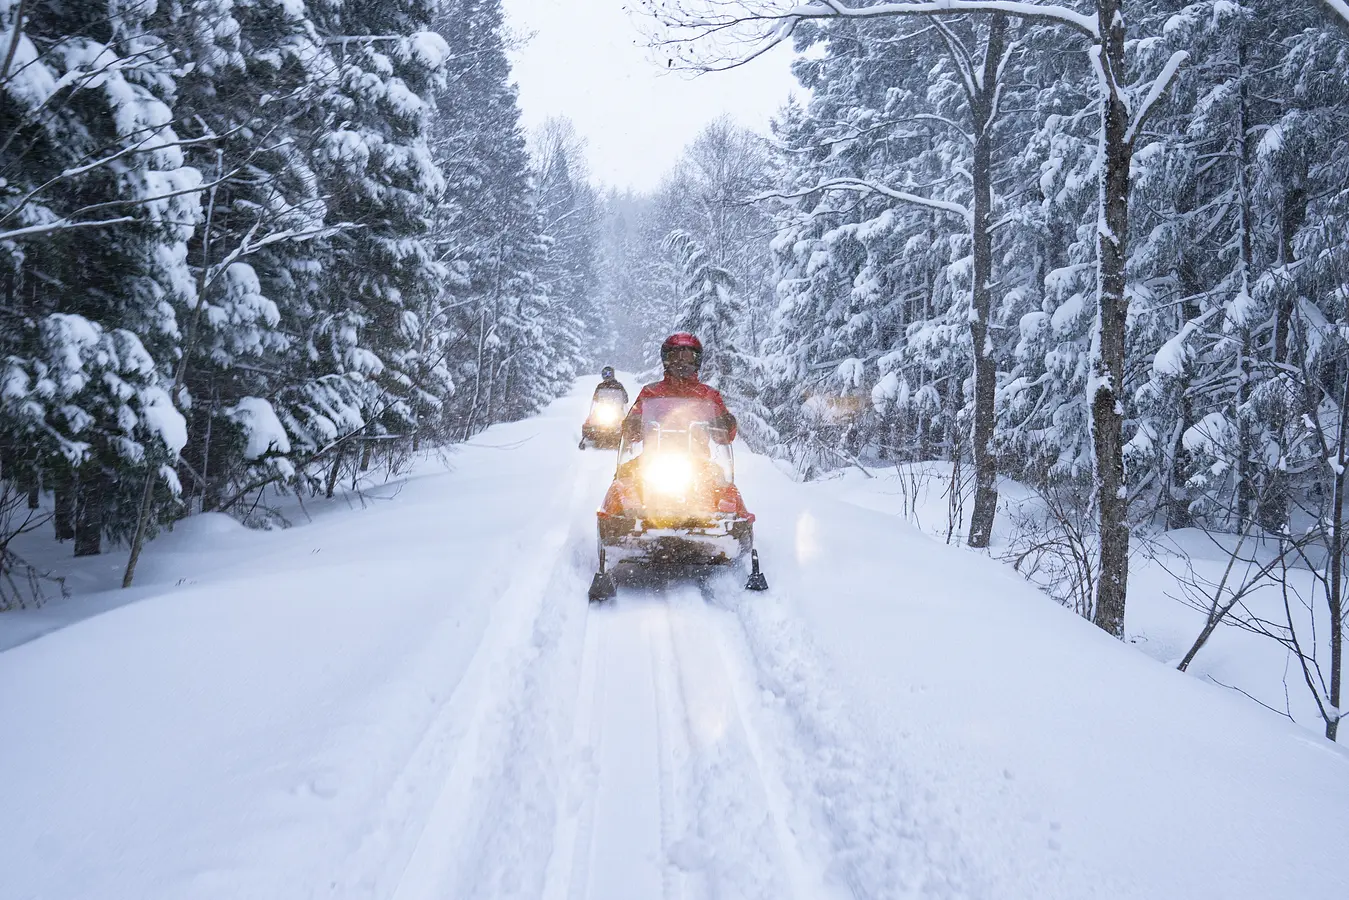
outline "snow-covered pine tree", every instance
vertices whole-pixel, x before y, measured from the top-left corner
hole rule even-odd
[[[188,156],[206,178],[202,220],[188,248],[198,285],[200,305],[185,312],[186,357],[179,361],[191,426],[180,472],[194,507],[210,510],[229,505],[269,480],[293,476],[295,460],[303,463],[340,433],[329,419],[317,435],[299,421],[329,367],[316,369],[302,338],[315,326],[319,240],[328,233],[327,211],[312,164],[317,138],[330,125],[323,114],[327,94],[337,83],[336,61],[318,36],[305,6],[264,0],[192,0],[170,21],[183,65],[176,110],[186,134],[195,139]]]
[[[412,437],[425,418],[438,413],[450,388],[444,368],[418,355],[428,346],[423,329],[442,327],[426,316],[443,290],[447,272],[435,258],[431,235],[432,213],[446,185],[428,141],[435,94],[442,87],[450,52],[444,40],[430,29],[439,4],[433,0],[335,0],[313,9],[317,31],[336,61],[336,86],[326,97],[325,111],[332,125],[321,134],[314,164],[332,223],[355,224],[325,240],[319,282],[323,307],[311,340],[336,374],[361,387],[360,431],[364,439]]]
[[[4,73],[0,75],[0,267],[3,271],[5,324],[0,333],[8,375],[0,422],[6,473],[55,491],[58,537],[74,537],[77,555],[99,553],[103,536],[124,537],[137,521],[138,498],[148,477],[176,492],[178,480],[167,466],[185,439],[183,423],[164,390],[182,336],[177,311],[190,303],[196,289],[187,262],[187,241],[197,221],[199,173],[187,165],[172,120],[175,86],[172,50],[154,31],[156,4],[130,0],[98,6],[3,3],[0,12],[9,28]]]
[[[549,295],[552,313],[547,334],[551,347],[551,374],[559,390],[579,375],[584,365],[597,368],[597,359],[610,353],[609,317],[597,298],[598,285],[599,197],[588,182],[583,143],[570,120],[554,118],[546,120],[536,131],[532,140],[535,203],[546,246],[540,277]]]
[[[700,377],[722,393],[740,421],[744,437],[754,447],[768,447],[776,443],[777,436],[759,399],[756,384],[755,360],[743,350],[745,313],[745,302],[738,296],[736,283],[728,270],[713,263],[710,255],[692,234],[676,229],[665,238],[664,249],[678,260],[684,294],[674,328],[697,334],[704,348]]]
[[[564,382],[548,338],[554,321],[547,289],[536,277],[546,251],[531,186],[528,154],[506,53],[503,16],[500,0],[447,0],[436,26],[451,50],[447,82],[434,128],[435,154],[447,177],[447,189],[436,220],[434,240],[438,255],[454,273],[451,325],[455,332],[452,371],[458,388],[444,427],[456,437],[466,437],[495,422],[529,414],[557,395]]]

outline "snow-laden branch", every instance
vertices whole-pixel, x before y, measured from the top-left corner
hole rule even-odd
[[[931,17],[985,13],[1063,25],[1099,44],[1100,36],[1096,17],[1059,4],[1030,2],[1022,0],[903,0],[852,6],[838,0],[820,0],[788,7],[779,0],[697,0],[691,3],[672,3],[667,0],[641,0],[648,12],[671,32],[669,36],[654,40],[652,46],[680,48],[721,39],[740,45],[738,49],[713,61],[693,62],[671,59],[668,64],[706,72],[723,71],[744,65],[792,39],[802,22],[835,19],[872,20],[910,16]],[[747,33],[758,29],[757,37]]]
[[[79,222],[72,222],[66,219],[61,219],[53,222],[0,232],[0,241],[5,241],[36,236],[53,232],[72,229],[115,225],[134,221],[134,217],[127,216],[110,219]]]
[[[346,231],[363,228],[365,226],[354,223],[340,223],[312,228],[292,228],[273,233],[255,242],[254,238],[263,224],[261,220],[254,223],[235,247],[218,263],[214,265],[199,294],[198,305],[205,302],[205,295],[218,279],[235,263],[260,251],[270,245],[282,242],[303,242],[319,237],[327,237]]]
[[[1349,3],[1344,0],[1324,0],[1336,14],[1337,13],[1346,23],[1349,23]]]
[[[913,15],[959,14],[977,12],[1000,13],[1019,18],[1048,21],[1066,25],[1094,39],[1099,37],[1096,16],[1081,13],[1066,6],[1009,0],[929,0],[925,2],[885,2],[856,7],[845,6],[840,0],[819,0],[787,10],[782,16],[793,19],[840,18],[866,19]]]
[[[1172,54],[1159,74],[1153,81],[1144,100],[1137,110],[1126,131],[1124,141],[1131,145],[1137,133],[1143,126],[1154,107],[1164,94],[1174,79],[1180,66],[1189,59],[1189,51],[1179,50]]]
[[[944,22],[937,19],[934,23],[938,32],[947,46],[960,75],[967,98],[973,106],[975,97],[979,95],[982,89],[981,78],[982,73],[966,47]]]
[[[819,191],[835,190],[866,194],[876,194],[901,202],[959,216],[972,225],[973,219],[971,211],[963,204],[929,198],[894,189],[878,183],[858,178],[838,178],[822,182],[812,187],[792,192],[772,192],[755,196],[752,200],[783,199],[797,199]]]
[[[14,16],[3,61],[0,65],[0,84],[8,80],[10,68],[23,35],[26,15],[25,10],[27,0],[19,0]]]

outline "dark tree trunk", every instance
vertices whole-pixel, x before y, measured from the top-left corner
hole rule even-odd
[[[1098,0],[1097,7],[1101,41],[1100,60],[1107,84],[1102,109],[1101,223],[1098,238],[1098,352],[1092,362],[1090,397],[1100,538],[1100,563],[1094,615],[1094,624],[1116,637],[1123,637],[1127,589],[1130,539],[1123,453],[1123,414],[1127,305],[1125,293],[1131,156],[1128,108],[1124,99],[1125,39],[1122,0]]]
[[[1193,525],[1193,517],[1190,511],[1191,496],[1187,486],[1191,458],[1183,443],[1184,434],[1194,423],[1193,399],[1191,395],[1191,373],[1186,371],[1177,385],[1177,415],[1166,462],[1166,529],[1184,528]],[[1183,239],[1176,268],[1176,275],[1182,299],[1180,307],[1181,319],[1176,332],[1200,316],[1201,311],[1196,299],[1205,287],[1197,269],[1189,241]],[[1195,196],[1191,185],[1183,193],[1177,206],[1177,215],[1186,215],[1195,212]]]
[[[71,478],[67,477],[54,486],[53,494],[54,498],[54,515],[53,519],[56,539],[60,541],[72,540],[75,536],[75,487]]]
[[[1003,15],[993,15],[990,20],[984,58],[982,84],[970,99],[973,122],[974,141],[971,174],[973,188],[972,257],[972,312],[969,320],[974,364],[974,410],[972,434],[972,453],[975,472],[974,494],[968,534],[968,546],[982,549],[989,545],[997,508],[996,459],[993,444],[995,418],[996,364],[989,334],[991,310],[992,253],[991,218],[992,196],[992,149],[998,69],[1004,50],[1007,22]]]
[[[27,508],[30,510],[37,510],[40,505],[40,490],[38,484],[34,484],[28,489],[27,502]]]
[[[1344,382],[1340,398],[1340,420],[1338,424],[1338,441],[1337,464],[1333,483],[1332,514],[1330,528],[1330,554],[1327,568],[1326,589],[1330,628],[1330,681],[1328,701],[1330,710],[1341,710],[1344,631],[1345,627],[1344,580],[1344,564],[1347,547],[1344,527],[1345,497],[1349,484],[1346,479],[1346,468],[1349,464],[1349,454],[1346,450],[1346,444],[1349,440],[1349,374],[1341,372]],[[1336,711],[1333,718],[1327,718],[1325,736],[1332,742],[1337,740],[1339,719]]]
[[[335,491],[335,487],[339,477],[342,460],[344,455],[343,450],[339,448],[336,452],[331,468],[329,472],[325,489],[325,499],[332,499]]]
[[[79,480],[75,506],[75,541],[74,556],[79,557],[101,554],[101,541],[104,524],[106,480],[101,472],[83,473]]]
[[[1304,190],[1294,187],[1284,193],[1279,248],[1279,263],[1286,268],[1295,261],[1293,242],[1306,214],[1307,197]],[[1272,533],[1282,533],[1288,524],[1290,500],[1286,483],[1275,471],[1261,498],[1259,520],[1261,527]],[[1294,308],[1294,292],[1286,289],[1276,292],[1275,325],[1272,350],[1273,361],[1277,367],[1286,364],[1289,358],[1290,333]],[[1282,433],[1287,423],[1281,415],[1273,424],[1276,433]]]
[[[1293,242],[1305,218],[1308,200],[1305,190],[1299,187],[1286,189],[1283,200],[1280,240],[1280,264],[1290,266],[1296,257]],[[1288,362],[1290,333],[1294,306],[1293,291],[1279,291],[1277,302],[1273,353],[1274,363],[1281,364]]]
[[[1344,624],[1345,616],[1343,591],[1344,581],[1343,565],[1346,548],[1343,522],[1346,481],[1344,470],[1346,459],[1345,452],[1340,452],[1340,472],[1335,479],[1333,514],[1331,529],[1331,553],[1327,586],[1327,597],[1329,620],[1332,624],[1329,636],[1331,648],[1329,705],[1332,710],[1341,710],[1343,659]],[[1336,741],[1339,719],[1333,718],[1327,721],[1325,735],[1329,741]]]

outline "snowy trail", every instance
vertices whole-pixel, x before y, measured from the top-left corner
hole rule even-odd
[[[576,770],[569,813],[563,817],[546,897],[573,900],[617,900],[621,898],[819,898],[872,895],[847,894],[829,879],[826,856],[831,840],[816,830],[786,786],[772,742],[759,733],[753,706],[756,683],[728,632],[735,621],[708,606],[706,592],[693,583],[676,581],[654,587],[622,586],[616,601],[590,611],[582,667],[582,698],[574,731]]]
[[[933,543],[892,518],[833,501],[746,452],[740,473],[773,590],[745,593],[742,574],[621,580],[616,601],[592,608],[584,599],[594,564],[594,508],[612,473],[613,454],[576,451],[575,431],[589,393],[580,389],[535,419],[493,429],[396,500],[354,513],[338,511],[267,540],[248,534],[218,554],[212,575],[0,652],[0,718],[10,730],[0,748],[0,826],[4,900],[223,900],[240,897],[328,900],[950,900],[1293,896],[1341,895],[1344,877],[1317,867],[1349,833],[1345,754],[1145,660],[1058,609],[992,562]],[[1266,777],[1272,758],[1285,758],[1292,779]],[[1093,757],[1104,753],[1115,778],[1098,778]],[[1196,814],[1213,822],[1198,839],[1188,824]]]

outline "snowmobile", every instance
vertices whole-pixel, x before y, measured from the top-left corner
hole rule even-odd
[[[600,387],[593,399],[588,416],[582,427],[582,435],[578,447],[583,450],[590,446],[607,449],[612,449],[619,446],[622,426],[625,412],[625,394],[619,389]]]
[[[768,589],[753,544],[754,515],[748,511],[734,482],[734,458],[725,432],[711,424],[717,420],[717,409],[705,400],[686,398],[647,399],[643,404],[639,433],[621,436],[616,473],[597,514],[599,566],[588,595],[593,603],[616,596],[615,566],[623,563],[641,567],[710,566],[733,564],[748,556],[752,567],[746,589],[760,591]]]

